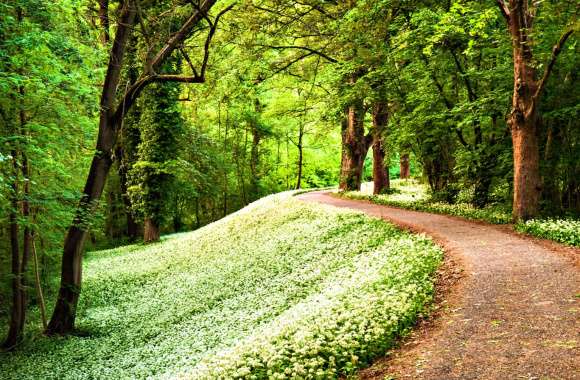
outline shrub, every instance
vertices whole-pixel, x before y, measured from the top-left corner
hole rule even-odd
[[[572,246],[580,246],[580,220],[566,219],[537,219],[519,223],[515,227],[517,231],[535,236],[552,240]]]
[[[511,214],[501,206],[491,206],[481,209],[476,208],[469,204],[463,203],[451,204],[443,202],[438,202],[422,199],[416,201],[407,199],[403,200],[394,199],[388,196],[363,194],[358,192],[346,192],[339,195],[350,199],[367,200],[379,204],[413,210],[456,216],[472,220],[480,220],[495,224],[506,224],[511,222]]]

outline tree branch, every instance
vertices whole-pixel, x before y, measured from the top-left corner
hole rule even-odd
[[[190,67],[195,77],[199,76],[196,69],[193,64],[189,56],[182,47],[181,49],[180,47],[180,51],[188,64]]]
[[[542,94],[545,88],[547,82],[552,72],[554,66],[556,62],[558,56],[561,52],[564,45],[569,37],[574,33],[574,29],[570,29],[563,34],[560,38],[558,42],[553,48],[551,57],[549,62],[540,81],[539,85],[534,96],[534,101],[536,102]]]
[[[185,39],[189,37],[192,30],[209,10],[218,0],[204,0],[202,4],[200,4],[198,10],[189,17],[189,18],[182,26],[167,42],[152,59],[150,64],[146,66],[154,70],[164,62],[164,61],[177,47],[182,45]]]
[[[204,78],[199,76],[194,76],[171,75],[156,75],[152,76],[151,81],[158,82],[170,82],[191,83],[202,83],[206,80]]]
[[[505,0],[496,0],[497,3],[503,16],[509,24],[511,17],[511,15],[508,6],[504,1]]]
[[[338,60],[331,57],[324,53],[308,47],[304,46],[291,45],[285,46],[262,45],[261,45],[257,46],[265,47],[278,50],[293,49],[298,49],[305,50],[312,53],[320,56],[333,63],[338,63]]]
[[[216,17],[213,23],[210,24],[210,30],[208,33],[204,47],[204,56],[202,64],[200,71],[199,77],[203,80],[205,79],[205,74],[209,58],[209,51],[210,45],[217,28],[220,18],[226,13],[234,7],[234,3],[220,12]]]

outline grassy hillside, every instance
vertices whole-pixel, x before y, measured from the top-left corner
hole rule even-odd
[[[431,277],[440,260],[441,252],[427,239],[401,232],[385,222],[369,218],[361,214],[320,205],[302,203],[286,193],[265,198],[234,214],[194,232],[168,236],[161,243],[149,246],[131,246],[87,254],[78,325],[82,333],[75,337],[56,339],[40,337],[29,338],[17,353],[0,356],[0,379],[60,379],[157,378],[218,378],[247,377],[250,372],[259,377],[334,377],[338,373],[348,373],[386,350],[395,336],[409,326],[430,296],[432,289]]]

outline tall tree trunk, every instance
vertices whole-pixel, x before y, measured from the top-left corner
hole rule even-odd
[[[514,85],[512,101],[512,109],[508,118],[508,123],[511,129],[514,154],[514,183],[513,216],[514,220],[524,220],[532,218],[538,214],[539,202],[541,194],[540,157],[538,136],[540,119],[538,109],[542,94],[557,58],[569,36],[574,32],[572,28],[562,35],[552,51],[551,59],[545,67],[544,75],[538,81],[536,67],[533,61],[530,36],[533,32],[533,23],[536,11],[540,3],[532,3],[533,10],[529,10],[529,0],[509,0],[509,4],[502,0],[496,0],[501,12],[507,22],[512,41],[514,76]]]
[[[255,117],[251,124],[252,140],[251,152],[250,161],[250,165],[251,177],[250,182],[252,194],[252,198],[255,199],[259,197],[259,181],[260,177],[259,172],[259,146],[262,136],[258,120],[262,107],[258,99],[255,99]]]
[[[17,146],[12,150],[12,164],[14,176],[12,184],[12,193],[10,197],[11,207],[9,214],[12,280],[12,296],[13,300],[9,330],[5,341],[1,346],[7,350],[12,350],[21,341],[24,329],[27,307],[25,276],[28,260],[30,255],[32,231],[30,224],[30,171],[28,158],[26,153]],[[21,172],[23,179],[23,193],[21,214],[25,221],[25,225],[23,233],[23,241],[22,256],[19,251],[19,223],[18,219],[19,209],[19,188],[18,184]],[[24,136],[27,134],[26,129],[27,120],[23,100],[20,103],[18,135]],[[24,86],[19,86],[19,92],[21,99],[25,98]],[[18,19],[22,22],[22,10],[18,8]],[[20,166],[18,160],[20,156],[21,161]]]
[[[31,255],[32,241],[32,231],[31,224],[32,222],[30,204],[30,198],[31,194],[30,187],[30,166],[27,154],[24,150],[22,153],[22,165],[21,169],[24,182],[23,187],[22,214],[25,224],[23,231],[23,246],[19,272],[21,277],[20,282],[21,290],[20,288],[21,306],[21,325],[24,326],[26,318],[27,304],[26,281],[25,276],[29,259]],[[24,111],[21,111],[21,122],[24,129],[26,123],[25,118]]]
[[[107,176],[112,164],[112,153],[116,130],[115,121],[113,117],[115,96],[119,81],[123,59],[129,37],[135,20],[136,10],[132,1],[125,1],[119,17],[119,26],[113,44],[100,103],[100,113],[99,130],[96,147],[82,197],[79,203],[73,223],[69,228],[65,240],[62,259],[61,276],[61,282],[56,304],[46,332],[50,335],[69,333],[73,330],[80,291],[82,274],[82,253],[87,234],[87,228],[86,219],[92,215],[103,190]]]
[[[360,190],[362,181],[364,162],[369,148],[372,141],[372,136],[364,134],[364,109],[362,101],[358,101],[346,108],[345,116],[342,125],[342,150],[341,169],[339,186],[339,190],[344,191],[356,191]]]
[[[227,214],[228,206],[228,171],[226,165],[222,165],[223,167],[223,182],[224,180],[223,189],[223,196],[222,215],[224,218]],[[226,107],[226,118],[224,132],[223,148],[223,152],[227,152],[227,143],[229,122],[229,111]],[[221,103],[218,103],[219,109],[221,109]]]
[[[372,145],[373,153],[373,179],[374,185],[373,194],[380,194],[390,187],[389,169],[388,164],[385,167],[385,156],[387,156],[387,163],[388,161],[388,157],[384,140],[384,136],[388,122],[388,110],[386,104],[378,102],[373,105],[373,128],[372,133],[373,141]]]
[[[151,218],[145,218],[144,221],[144,243],[150,243],[155,242],[160,240],[160,234],[159,225]]]
[[[11,253],[11,272],[12,278],[11,282],[12,292],[12,305],[10,319],[9,330],[6,338],[2,345],[3,350],[13,350],[19,342],[22,336],[24,324],[24,309],[22,293],[23,289],[21,281],[19,239],[18,216],[18,174],[17,151],[13,149],[12,154],[14,179],[11,185],[11,194],[10,198],[11,208],[9,214],[9,229]]]
[[[539,120],[537,109],[534,104],[534,95],[538,87],[536,80],[536,70],[532,64],[532,54],[525,28],[527,24],[527,1],[518,1],[510,0],[511,10],[510,32],[512,36],[513,46],[514,74],[514,87],[511,112],[508,118],[508,123],[511,129],[514,163],[514,187],[513,216],[515,220],[525,220],[537,215],[541,190],[539,158],[538,125]]]
[[[404,153],[400,155],[400,179],[406,179],[410,178],[410,160],[409,155],[408,153]]]
[[[261,136],[259,130],[257,126],[252,126],[252,141],[250,161],[250,165],[251,177],[250,181],[252,194],[252,198],[254,199],[258,197],[259,190],[258,186],[259,182],[259,175],[258,171],[259,159],[259,147]]]
[[[297,167],[298,171],[297,175],[296,190],[301,189],[302,178],[303,172],[303,147],[304,129],[304,125],[301,123],[299,130],[298,142],[297,146],[298,152],[298,156]]]

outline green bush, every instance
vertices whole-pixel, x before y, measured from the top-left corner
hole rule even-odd
[[[517,231],[535,236],[552,240],[572,246],[580,246],[580,220],[564,219],[545,219],[541,220],[537,219],[516,224],[515,228]]]
[[[463,203],[451,204],[443,202],[436,202],[419,198],[417,201],[411,200],[396,200],[387,196],[363,194],[358,192],[346,192],[339,195],[350,199],[363,200],[367,200],[379,204],[407,209],[456,216],[472,220],[480,220],[495,224],[507,224],[511,222],[511,214],[502,207],[496,206],[491,206],[481,209],[476,208],[469,204]]]

